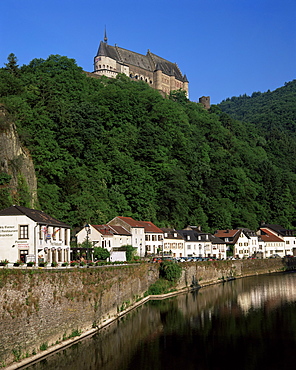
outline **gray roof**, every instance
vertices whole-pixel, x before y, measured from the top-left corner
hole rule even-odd
[[[264,228],[268,228],[276,232],[282,236],[293,236],[295,235],[295,231],[293,230],[289,230],[285,228],[280,225],[274,224],[262,224],[261,227]]]
[[[31,209],[21,206],[13,205],[13,206],[0,210],[0,216],[13,216],[24,215],[31,219],[39,224],[51,226],[57,226],[66,228],[70,228],[70,226],[48,215],[42,211]]]
[[[205,233],[197,232],[194,230],[177,230],[178,233],[182,235],[185,240],[187,240],[187,236],[190,236],[190,241],[193,242],[210,242],[214,244],[225,244],[225,241],[209,233]]]
[[[176,63],[173,63],[152,53],[148,50],[147,54],[145,55],[140,54],[117,46],[111,46],[101,40],[96,57],[101,56],[109,57],[123,64],[127,64],[139,67],[152,72],[160,70],[164,73],[169,76],[175,76],[175,78],[181,81],[188,82],[186,75],[183,76],[179,68]]]

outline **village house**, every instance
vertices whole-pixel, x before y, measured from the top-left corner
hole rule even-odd
[[[280,252],[277,254],[282,255],[279,253],[283,253],[283,256],[296,254],[296,240],[295,231],[286,229],[283,227],[279,225],[273,224],[263,224],[260,229],[258,233],[259,236],[261,233],[261,228],[265,228],[266,230],[282,239],[285,243],[284,247],[283,252]]]
[[[100,247],[104,248],[108,250],[110,254],[110,261],[126,261],[126,255],[124,247],[131,244],[131,233],[124,228],[120,226],[113,226],[105,224],[103,225],[85,225],[88,226],[83,228],[76,234],[77,242],[77,248],[79,252],[83,249],[82,244],[86,241],[90,244],[92,248],[96,247]]]
[[[131,233],[131,244],[137,251],[137,255],[143,257],[149,255],[156,254],[162,250],[163,238],[163,234],[162,230],[149,221],[137,221],[130,217],[125,217],[117,216],[107,223],[108,225],[115,226],[121,226],[127,230]]]
[[[218,230],[213,234],[217,237],[223,240],[227,245],[229,249],[233,251],[233,256],[240,259],[249,257],[257,255],[257,253],[261,251],[258,238],[255,232],[245,228],[239,228],[232,230]]]
[[[262,228],[261,227],[259,237],[264,243],[263,254],[263,258],[269,258],[276,255],[283,257],[285,256],[285,243],[283,239],[270,232],[268,229]]]
[[[40,263],[45,262],[49,263],[56,262],[58,263],[69,262],[70,258],[70,226],[52,217],[41,211],[27,208],[22,206],[13,205],[13,206],[0,210],[0,260],[7,260],[10,262],[22,261],[24,263],[31,262]]]
[[[204,248],[205,246],[201,244],[199,245],[197,237],[198,234],[193,230],[177,230],[177,231],[182,237],[184,241],[184,257],[199,257],[204,256]]]
[[[161,229],[163,233],[163,248],[164,256],[179,257],[183,257],[184,255],[184,240],[183,238],[175,229],[171,228],[161,228]]]

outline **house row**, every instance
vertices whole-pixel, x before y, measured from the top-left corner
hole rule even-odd
[[[116,217],[105,225],[90,225],[91,231],[88,237],[93,246],[98,246],[109,249],[111,256],[111,260],[117,260],[116,253],[123,249],[125,245],[131,245],[137,250],[137,254],[142,257],[160,254],[173,257],[208,257],[220,259],[226,259],[228,254],[240,259],[252,257],[269,258],[277,255],[281,257],[289,255],[296,255],[296,238],[293,231],[287,230],[279,225],[273,225],[269,224],[263,225],[257,232],[244,228],[239,228],[231,230],[218,230],[213,234],[203,232],[196,227],[190,226],[182,230],[177,230],[170,228],[159,228],[150,222],[142,221],[137,221],[130,217]],[[83,229],[76,234],[78,244],[82,243],[86,238],[86,231]],[[123,257],[118,254],[120,260]]]
[[[295,232],[292,230],[288,230],[279,225],[271,224],[263,224],[257,232],[252,231],[244,228],[240,228],[233,230],[216,230],[215,235],[224,241],[233,252],[233,256],[240,258],[247,258],[253,256],[258,256],[264,258],[269,258],[275,255],[282,257],[289,255],[292,256],[296,255],[296,241]]]
[[[125,260],[125,247],[129,245],[134,247],[138,256],[143,257],[155,255],[164,255],[174,257],[210,257],[224,260],[230,254],[237,258],[247,258],[253,256],[268,258],[278,254],[281,258],[287,255],[296,255],[296,239],[294,231],[288,230],[278,225],[264,224],[255,232],[245,228],[218,230],[213,234],[202,232],[198,227],[190,226],[182,230],[176,230],[172,228],[160,228],[148,221],[137,221],[130,217],[117,216],[104,225],[88,225],[76,233],[77,247],[78,251],[86,240],[91,247],[99,247],[106,248],[110,253],[110,261]],[[74,248],[70,247],[70,226],[38,210],[31,209],[21,206],[14,205],[0,211],[0,261],[5,260],[12,262],[20,261],[25,262],[31,261],[36,263],[45,262],[50,263],[55,262],[60,263],[69,262],[74,254]]]

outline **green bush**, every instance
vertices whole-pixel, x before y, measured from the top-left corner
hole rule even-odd
[[[94,257],[98,259],[99,260],[106,260],[110,257],[110,253],[107,249],[100,247],[95,247],[94,250]]]
[[[149,294],[147,295],[156,295],[168,293],[171,289],[172,288],[172,284],[169,281],[162,278],[158,280],[155,283],[150,286],[147,293]]]
[[[175,282],[180,279],[182,272],[182,267],[178,264],[174,262],[170,261],[165,261],[160,264],[160,277],[161,277],[171,282]]]
[[[126,260],[130,262],[131,261],[133,260],[135,256],[134,257],[136,250],[137,249],[131,246],[132,245],[128,245],[124,248],[126,248]]]

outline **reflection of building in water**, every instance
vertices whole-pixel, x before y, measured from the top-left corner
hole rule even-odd
[[[279,305],[284,301],[289,302],[296,300],[296,289],[295,282],[291,276],[286,275],[285,279],[279,280],[280,279],[275,280],[271,278],[271,281],[261,286],[256,286],[248,292],[244,292],[239,294],[237,300],[238,305],[239,305],[244,313],[247,313],[251,308],[256,309],[261,307],[265,304],[267,308],[273,308]]]

